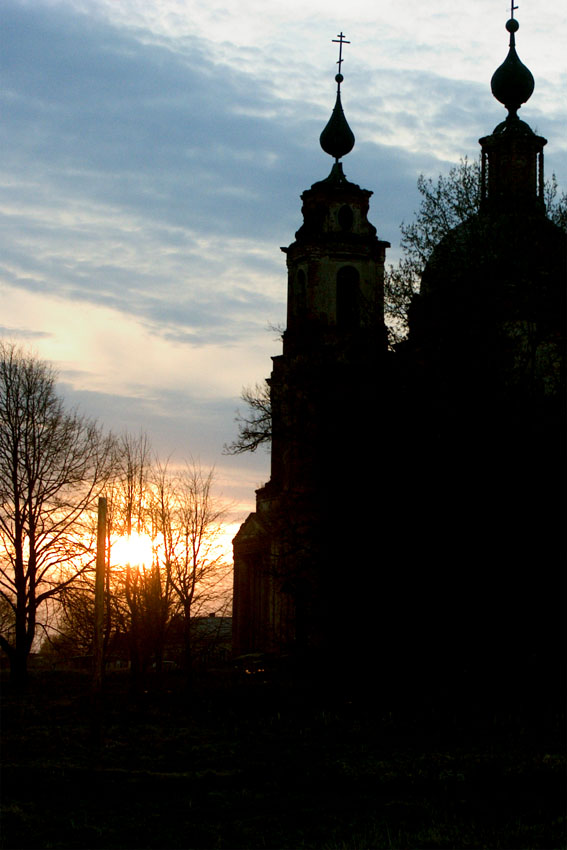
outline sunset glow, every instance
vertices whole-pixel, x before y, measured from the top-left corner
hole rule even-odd
[[[118,565],[123,566],[127,564],[134,566],[151,566],[153,561],[153,543],[151,538],[146,534],[134,533],[128,537],[118,537],[112,542],[111,551],[111,561],[113,565]]]

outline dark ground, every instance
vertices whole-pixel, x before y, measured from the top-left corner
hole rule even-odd
[[[160,685],[151,677],[138,697],[129,694],[127,674],[111,674],[105,682],[102,747],[93,747],[90,720],[90,677],[76,673],[35,673],[26,696],[18,699],[4,679],[2,693],[2,848],[322,848],[560,848],[565,846],[565,753],[560,719],[534,725],[516,715],[496,713],[459,722],[454,712],[414,711],[409,704],[390,707],[380,694],[345,688],[340,695],[327,693],[319,685],[261,673],[237,675],[227,669],[197,681],[191,699],[184,694],[182,677],[170,672]]]

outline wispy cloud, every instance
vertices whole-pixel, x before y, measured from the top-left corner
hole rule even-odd
[[[479,138],[501,120],[503,109],[490,97],[489,78],[506,53],[505,11],[484,0],[464,9],[447,0],[407,0],[400,15],[400,2],[353,0],[348,9],[339,0],[206,2],[187,0],[4,0],[0,144],[0,258],[4,335],[30,341],[60,368],[69,395],[113,425],[144,423],[167,451],[179,452],[188,439],[193,452],[213,461],[233,435],[233,414],[241,386],[266,376],[278,345],[264,329],[285,317],[286,271],[279,245],[289,244],[300,223],[300,192],[328,173],[331,162],[318,147],[318,137],[333,108],[336,51],[330,40],[343,28],[352,42],[345,65],[344,105],[358,142],[344,165],[349,178],[374,192],[370,213],[381,237],[392,242],[391,260],[397,256],[400,221],[409,219],[418,202],[415,180],[420,172],[436,176],[463,155],[476,156]],[[546,165],[567,185],[565,106],[560,95],[565,17],[559,6],[533,0],[522,8],[519,53],[536,75],[536,92],[522,116],[549,138]]]

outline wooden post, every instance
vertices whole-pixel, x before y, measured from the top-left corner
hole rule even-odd
[[[103,631],[104,609],[104,587],[106,556],[106,529],[107,499],[99,496],[98,507],[97,541],[95,589],[94,624],[93,669],[93,690],[95,695],[100,694],[102,686],[103,668]]]

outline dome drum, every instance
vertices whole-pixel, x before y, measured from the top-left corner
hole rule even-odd
[[[484,207],[488,203],[492,206],[513,203],[543,204],[544,178],[544,158],[543,149],[548,140],[533,133],[513,132],[500,132],[498,127],[493,134],[479,140],[482,147],[481,198]],[[517,124],[524,124],[518,120]]]

